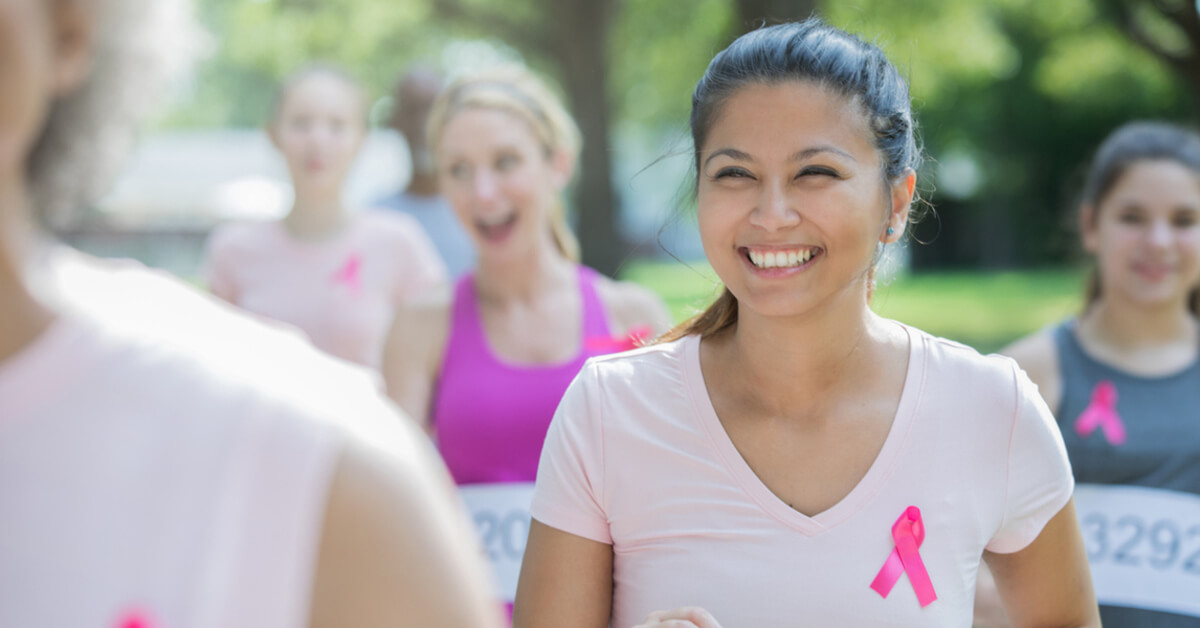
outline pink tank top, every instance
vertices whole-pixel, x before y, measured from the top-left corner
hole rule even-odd
[[[583,332],[580,353],[566,362],[548,365],[514,365],[503,362],[493,353],[485,335],[477,303],[472,274],[465,275],[456,282],[451,325],[433,409],[433,424],[436,430],[438,447],[456,483],[534,482],[541,450],[550,422],[562,396],[588,357],[604,353],[611,334],[594,284],[598,274],[590,268],[579,266],[578,281],[582,296]]]

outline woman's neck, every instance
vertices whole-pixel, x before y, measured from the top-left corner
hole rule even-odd
[[[798,316],[778,317],[761,316],[745,307],[740,308],[737,325],[731,331],[714,338],[709,344],[709,364],[718,364],[722,376],[736,374],[730,381],[741,382],[741,396],[758,399],[764,411],[786,415],[798,408],[821,409],[821,400],[835,397],[843,390],[860,386],[862,377],[868,377],[885,353],[886,345],[895,341],[901,330],[873,313],[866,304],[865,285],[856,284],[817,308]]]
[[[525,255],[501,261],[480,258],[475,276],[475,287],[480,300],[495,302],[531,301],[572,281],[575,265],[558,252],[552,243],[544,243]]]
[[[1185,302],[1164,304],[1160,306],[1150,307],[1117,298],[1102,297],[1079,319],[1079,332],[1094,345],[1098,344],[1117,352],[1135,353],[1139,351],[1161,349],[1176,345],[1182,345],[1193,348],[1200,344],[1200,330],[1195,317],[1189,311]]]
[[[0,364],[14,355],[30,343],[49,327],[56,316],[51,309],[35,297],[29,278],[35,272],[31,267],[36,247],[36,234],[23,174],[17,173],[15,177],[6,177],[0,181],[0,303],[4,303],[4,311],[0,321]]]
[[[335,235],[345,227],[350,215],[342,206],[340,190],[303,190],[297,189],[295,201],[291,210],[283,219],[283,223],[290,233],[300,239],[309,240],[319,240]]]

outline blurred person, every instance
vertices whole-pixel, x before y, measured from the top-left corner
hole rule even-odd
[[[456,278],[474,267],[476,253],[470,237],[447,202],[438,192],[437,172],[426,136],[426,129],[431,108],[444,87],[442,76],[432,69],[418,66],[408,71],[396,84],[393,97],[394,103],[390,126],[404,136],[410,154],[411,176],[405,189],[377,201],[376,205],[385,209],[405,213],[418,221],[432,241],[452,277]]]
[[[0,377],[0,625],[131,627],[495,626],[468,527],[447,493],[451,485],[423,436],[384,399],[365,370],[321,355],[292,333],[266,327],[174,279],[129,262],[102,261],[53,243],[42,226],[94,201],[130,139],[137,112],[144,111],[165,59],[181,39],[167,18],[185,7],[168,0],[12,0],[0,3]]]
[[[210,239],[205,267],[209,289],[216,295],[252,313],[296,326],[319,348],[335,356],[378,369],[388,326],[397,306],[443,287],[447,280],[446,270],[433,246],[415,220],[403,214],[349,210],[342,201],[342,191],[349,170],[366,136],[366,99],[361,87],[343,71],[323,65],[299,71],[284,83],[266,130],[273,144],[284,156],[296,195],[290,212],[279,221],[238,223],[217,227]]]
[[[580,144],[579,130],[561,103],[542,82],[524,69],[505,67],[455,81],[439,98],[430,118],[430,135],[441,188],[478,249],[479,268],[457,280],[452,297],[401,310],[389,338],[384,373],[390,395],[435,438],[437,446],[483,529],[484,541],[498,571],[508,570],[500,593],[512,595],[528,520],[528,501],[547,427],[563,393],[588,357],[634,346],[630,336],[645,337],[667,329],[670,320],[659,298],[638,285],[610,280],[579,263],[579,246],[566,222],[563,192],[572,176]]]
[[[726,289],[710,308],[648,348],[591,360],[566,393],[549,430],[539,469],[514,618],[518,628],[632,626],[966,626],[971,618],[976,573],[983,559],[992,566],[1008,609],[1021,626],[1098,626],[1099,620],[1071,498],[1073,483],[1061,438],[1034,387],[1009,358],[981,356],[971,349],[880,317],[869,308],[875,262],[905,232],[920,160],[907,84],[878,48],[816,19],[764,28],[744,35],[715,57],[693,92],[691,126],[695,152],[697,216],[704,251]]]
[[[1103,626],[1149,628],[1200,627],[1200,557],[1195,516],[1200,512],[1200,179],[1200,135],[1171,124],[1135,121],[1116,130],[1100,145],[1085,182],[1079,216],[1083,247],[1096,260],[1083,313],[1020,341],[1005,349],[1029,374],[1057,418],[1080,490],[1096,508],[1082,518],[1099,594],[1112,589],[1129,604],[1107,604],[1101,595]],[[1181,613],[1153,610],[1157,598],[1161,609],[1178,604]]]

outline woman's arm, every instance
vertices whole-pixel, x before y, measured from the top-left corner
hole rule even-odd
[[[450,306],[447,299],[434,303],[421,303],[399,308],[394,318],[385,343],[382,370],[388,396],[395,402],[428,433],[432,434],[434,428],[429,421],[434,387],[444,354],[449,331]]]
[[[557,628],[565,625],[574,628],[608,628],[611,617],[613,552],[611,545],[590,540],[545,525],[533,519],[523,560],[513,615],[513,628]]]
[[[985,552],[984,557],[993,575],[997,589],[1013,626],[1023,628],[1100,626],[1099,610],[1094,593],[1082,538],[1073,503],[1069,501],[1065,507],[1049,521],[1035,540],[1025,548],[1009,554]]]

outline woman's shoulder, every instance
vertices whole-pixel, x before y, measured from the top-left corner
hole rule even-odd
[[[1002,349],[1001,353],[1013,359],[1037,387],[1044,400],[1053,411],[1057,412],[1061,396],[1062,379],[1060,372],[1060,360],[1057,337],[1061,323],[1052,325],[1021,339]]]
[[[687,336],[673,341],[655,343],[627,351],[589,358],[579,376],[593,385],[608,389],[645,390],[651,389],[663,392],[668,388],[684,385],[690,376],[689,370],[698,339],[694,336]]]
[[[671,327],[671,316],[661,298],[651,290],[639,284],[628,281],[613,280],[596,273],[595,285],[597,293],[608,315],[612,331],[619,335],[641,326],[650,326],[656,335],[665,331]]]
[[[1003,398],[1011,398],[1013,391],[1026,388],[1021,382],[1026,377],[1036,384],[1047,402],[1052,402],[1056,383],[1055,350],[1052,327],[1020,340],[996,353],[982,354],[976,349],[956,341],[919,332],[925,339],[928,354],[927,365],[931,375],[943,383],[949,383],[952,389],[962,393],[970,392],[973,398],[992,390],[994,402],[1000,403]]]
[[[454,285],[444,285],[407,301],[396,309],[393,322],[393,332],[415,340],[422,338],[444,336],[450,325],[454,304]]]
[[[1036,380],[1033,374],[1057,373],[1058,351],[1055,336],[1057,332],[1057,325],[1047,327],[1020,339],[1000,350],[1000,353],[1013,359]]]
[[[363,232],[379,238],[393,240],[398,239],[407,239],[424,235],[423,228],[417,220],[406,213],[381,209],[367,209],[356,212],[355,222]]]

